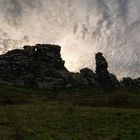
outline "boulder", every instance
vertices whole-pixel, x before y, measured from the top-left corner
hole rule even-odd
[[[71,85],[74,87],[87,86],[89,86],[89,84],[86,78],[85,78],[79,73],[71,73],[70,80]]]
[[[123,78],[123,80],[121,82],[121,83],[124,87],[135,88],[140,88],[140,78],[134,79],[133,79],[129,77],[127,77]]]
[[[97,77],[95,73],[90,69],[88,68],[83,68],[85,69],[81,69],[80,72],[83,77],[87,80],[89,85],[92,86],[99,86],[99,83],[97,81]]]
[[[140,78],[136,78],[138,79],[134,79],[135,83],[136,83],[136,87],[140,88]]]

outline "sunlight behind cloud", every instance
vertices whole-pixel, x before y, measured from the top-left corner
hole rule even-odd
[[[0,0],[0,17],[1,15],[0,24],[1,24],[0,31],[0,53],[4,53],[11,49],[20,48],[24,45],[29,44],[43,43],[47,43],[58,44],[62,46],[62,58],[66,61],[65,66],[71,71],[79,71],[81,68],[86,67],[91,68],[95,71],[95,62],[94,58],[96,52],[103,52],[109,63],[109,68],[111,72],[115,73],[119,77],[125,76],[138,77],[140,73],[140,60],[139,62],[140,55],[140,51],[139,47],[140,43],[139,39],[140,33],[140,17],[138,13],[140,12],[140,0],[134,0],[133,1],[127,0],[61,0],[20,0]]]

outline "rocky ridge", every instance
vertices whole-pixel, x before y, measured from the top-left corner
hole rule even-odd
[[[7,83],[11,83],[15,85],[34,87],[43,88],[54,88],[58,87],[61,88],[65,88],[77,86],[90,86],[107,87],[116,88],[120,86],[135,87],[140,87],[140,78],[134,80],[130,78],[125,78],[120,82],[119,82],[114,74],[109,73],[108,68],[108,64],[102,53],[97,53],[95,57],[96,61],[96,71],[95,73],[91,70],[87,68],[82,69],[81,68],[80,73],[72,73],[67,70],[64,66],[65,62],[61,57],[60,50],[61,52],[61,47],[57,45],[43,44],[38,44],[34,46],[26,46],[25,45],[23,49],[18,49],[7,52],[7,53],[0,56],[0,81],[3,82]]]

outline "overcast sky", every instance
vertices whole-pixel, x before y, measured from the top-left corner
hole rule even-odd
[[[20,47],[25,44],[44,43],[51,43],[60,44],[62,47],[62,56],[66,61],[66,66],[69,70],[74,71],[78,71],[80,68],[87,67],[95,69],[95,65],[94,56],[97,51],[103,52],[109,63],[109,68],[111,72],[115,73],[118,77],[127,76],[137,77],[140,76],[140,8],[140,0],[0,0],[0,52],[3,53],[10,49]]]

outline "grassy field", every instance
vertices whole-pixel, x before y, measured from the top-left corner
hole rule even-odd
[[[9,86],[4,85],[0,85],[0,140],[139,140],[140,138],[140,90],[124,89],[112,90],[92,88],[66,89],[57,90],[57,89],[51,91]]]

